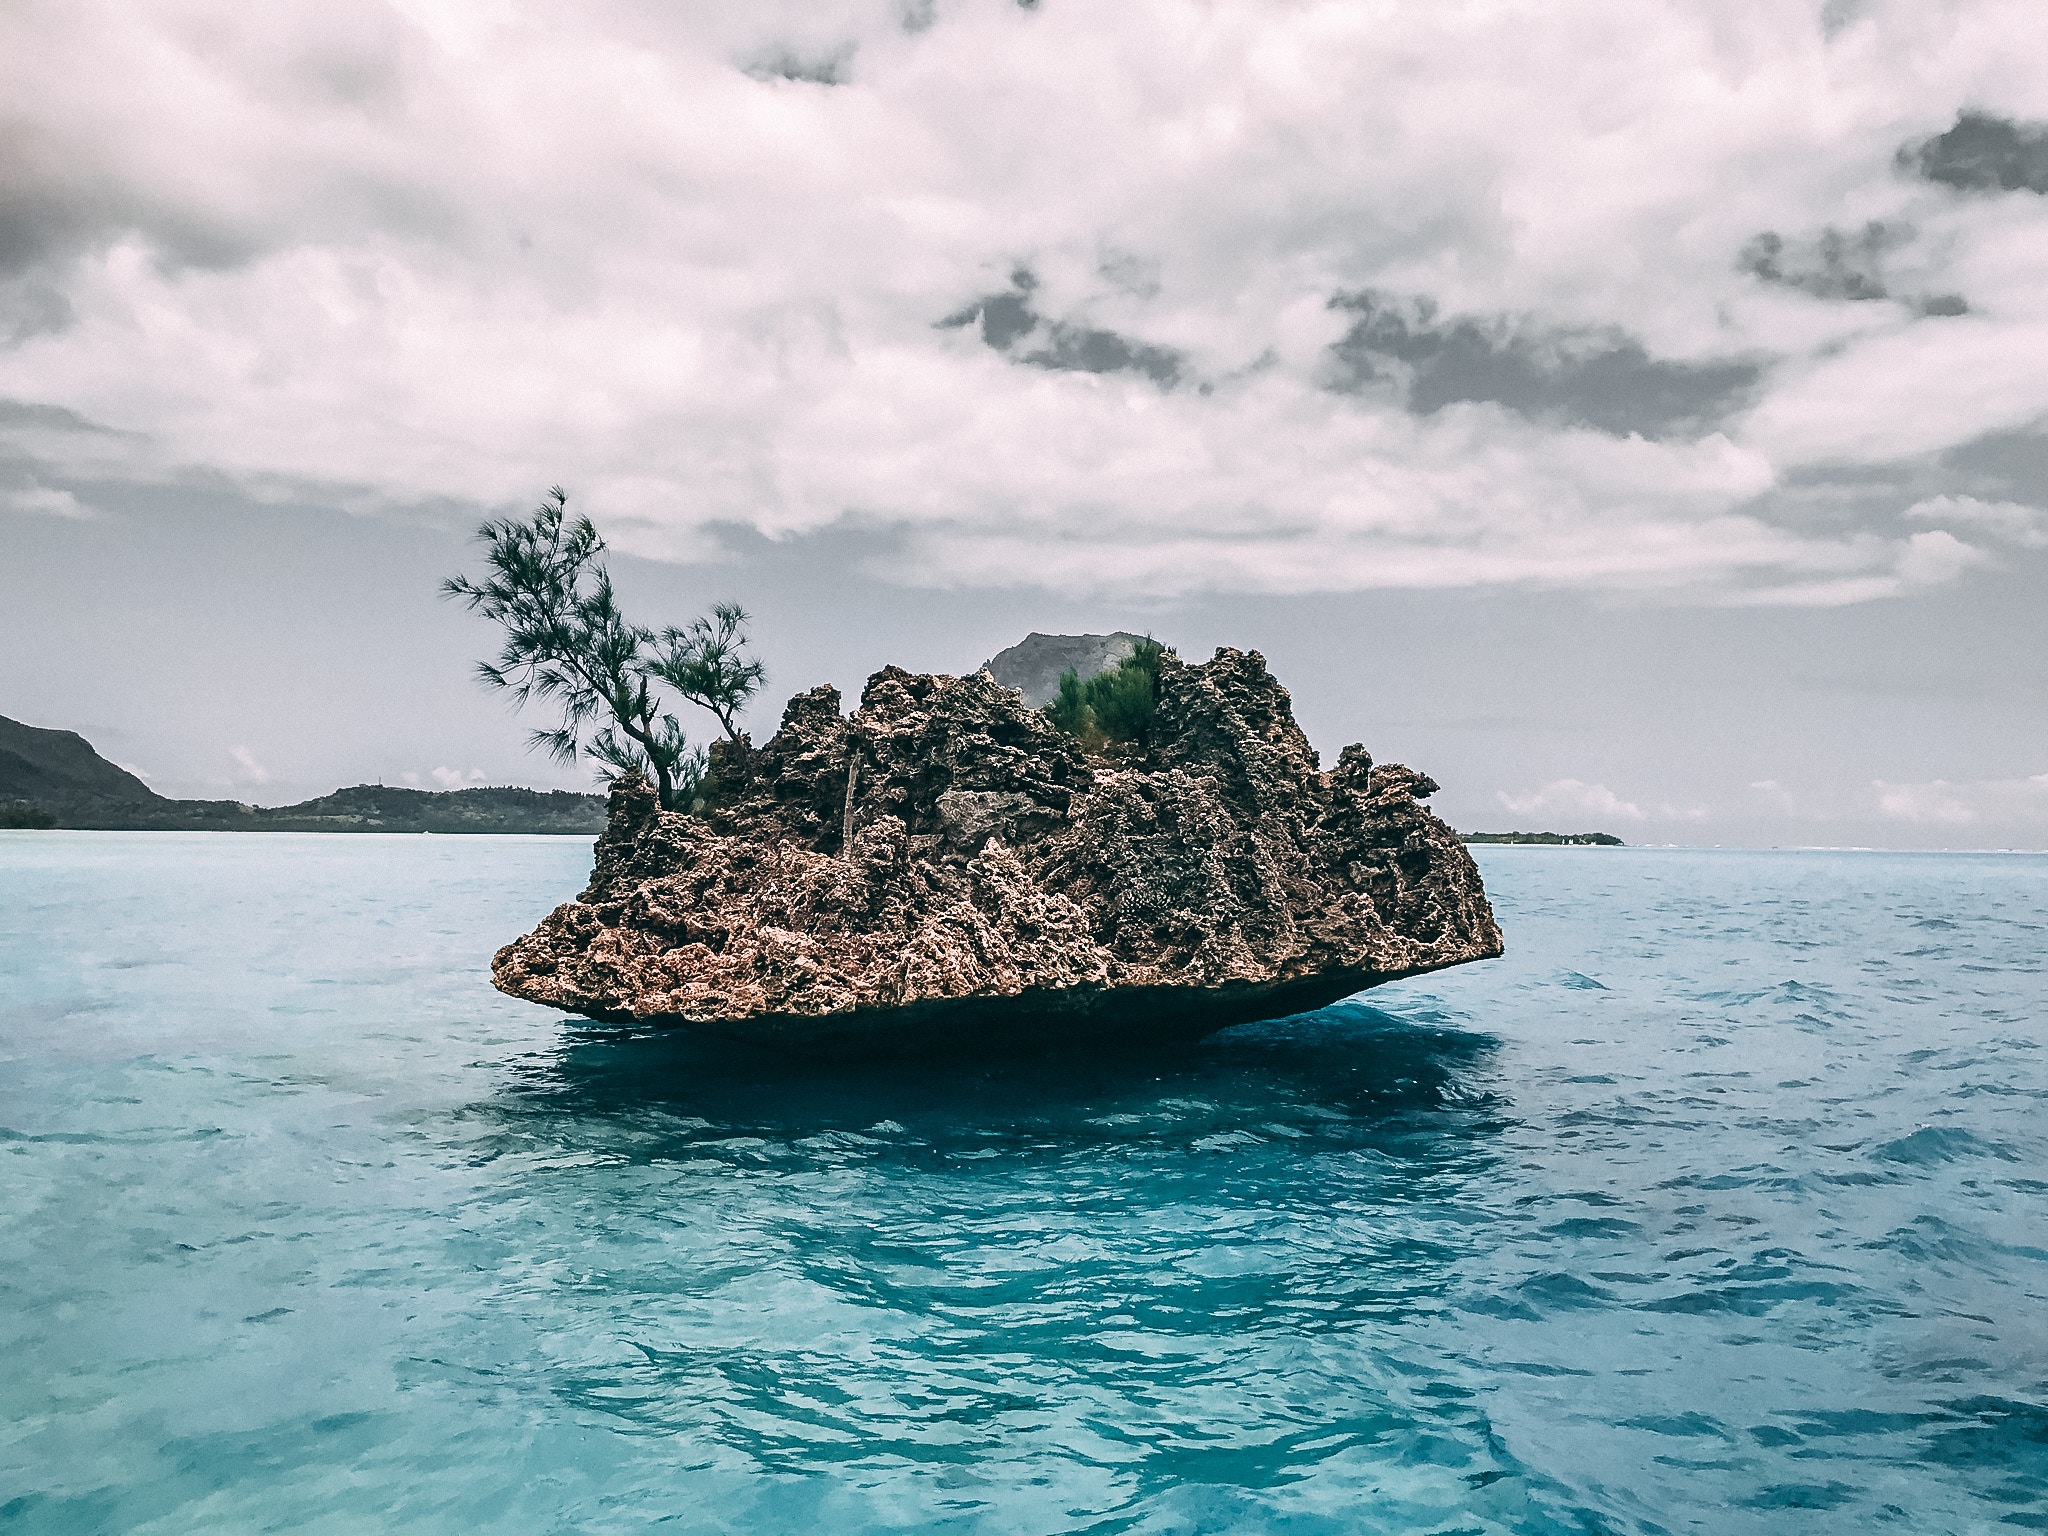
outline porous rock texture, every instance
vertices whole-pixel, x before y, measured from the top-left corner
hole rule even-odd
[[[1437,788],[1426,776],[1349,746],[1325,773],[1259,653],[1223,649],[1202,666],[1164,659],[1151,747],[1093,754],[992,678],[876,673],[850,718],[829,686],[796,696],[767,744],[723,743],[712,752],[717,791],[699,814],[662,813],[643,779],[618,781],[588,888],[494,958],[494,981],[505,993],[599,1018],[672,1023],[759,1041],[821,1047],[1026,1045],[1075,1038],[1105,1043],[1205,1033],[1231,1024],[1307,1011],[1375,984],[1501,954],[1503,942],[1470,854],[1420,801]]]

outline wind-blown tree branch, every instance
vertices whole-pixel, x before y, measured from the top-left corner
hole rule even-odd
[[[664,809],[690,803],[704,772],[703,753],[689,749],[681,725],[661,704],[650,682],[653,633],[624,619],[609,574],[599,557],[606,547],[587,517],[568,517],[566,491],[555,486],[529,519],[487,520],[478,530],[489,572],[481,581],[458,575],[443,582],[442,591],[502,627],[506,640],[497,661],[478,663],[478,676],[487,686],[509,692],[519,707],[538,699],[556,705],[562,722],[554,729],[532,731],[529,743],[567,764],[587,756],[607,778],[638,771],[651,779]]]
[[[711,617],[696,619],[687,629],[669,628],[662,632],[659,652],[647,671],[675,689],[682,697],[712,712],[730,740],[738,740],[737,715],[760,686],[766,675],[762,662],[745,656],[747,615],[738,604],[722,603],[713,606]]]

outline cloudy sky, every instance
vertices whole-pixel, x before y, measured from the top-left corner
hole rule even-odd
[[[522,752],[523,730],[465,676],[490,637],[433,595],[479,515],[525,508],[559,482],[610,538],[623,589],[658,624],[730,595],[756,609],[776,697],[827,678],[850,690],[883,661],[957,672],[1030,630],[1149,629],[1195,658],[1222,642],[1264,649],[1326,756],[1351,739],[1429,769],[1459,826],[1602,826],[1634,841],[2048,847],[2048,39],[2037,0],[1128,0],[820,0],[710,5],[15,0],[0,22],[0,715],[78,729],[166,791],[284,801],[350,781],[579,783]]]

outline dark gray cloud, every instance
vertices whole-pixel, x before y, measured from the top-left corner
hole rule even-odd
[[[1783,472],[1775,485],[1740,509],[1775,526],[1819,539],[1890,526],[1937,526],[1975,547],[1996,546],[2000,562],[2010,562],[2018,552],[2048,550],[2048,524],[2039,510],[2048,506],[2048,432],[2038,429],[1991,433],[1946,450],[1879,463],[1832,462],[1794,466]],[[2039,562],[2041,555],[2029,552],[2028,562]]]
[[[167,265],[219,269],[238,265],[254,256],[263,244],[253,233],[203,211],[166,202],[80,163],[76,150],[17,131],[0,130],[0,279],[55,269],[82,253],[101,248],[131,231],[142,234]]]
[[[1926,179],[1965,191],[2028,191],[2048,195],[2048,124],[2025,124],[1987,113],[1964,111],[1951,129],[1930,139],[1901,147],[1897,159],[1901,168]]]
[[[1857,232],[1828,228],[1812,241],[1790,242],[1776,232],[1766,231],[1747,242],[1738,259],[1738,268],[1766,282],[1794,287],[1820,298],[1853,301],[1874,301],[1890,297],[1880,266],[1885,255],[1911,239],[1911,229],[1873,221]]]
[[[200,210],[161,203],[116,182],[86,174],[70,177],[48,174],[0,151],[0,350],[37,337],[65,332],[75,324],[75,310],[64,289],[72,264],[131,235],[141,237],[162,269],[229,270],[253,261],[266,247],[266,237],[254,228],[240,227]]]
[[[1529,417],[1588,427],[1617,435],[1678,436],[1707,429],[1743,402],[1763,375],[1759,364],[1746,360],[1688,363],[1653,358],[1640,343],[1620,330],[1545,328],[1523,317],[1440,317],[1431,299],[1405,300],[1369,291],[1333,297],[1331,307],[1359,315],[1348,333],[1331,347],[1330,387],[1349,393],[1391,387],[1403,393],[1408,409],[1423,416],[1460,401],[1499,403]]]
[[[1910,226],[1872,221],[1855,232],[1828,227],[1811,239],[1790,240],[1774,231],[1765,231],[1747,242],[1737,259],[1737,268],[1767,283],[1793,288],[1823,300],[1857,302],[1897,299],[1924,316],[1953,316],[1968,313],[1968,303],[1960,294],[1898,295],[1892,291],[1882,269],[1886,258],[1912,241],[1915,233]]]
[[[76,319],[74,308],[63,293],[46,281],[29,280],[0,284],[0,349],[17,345],[36,336],[59,333],[69,328]]]
[[[1967,301],[1961,294],[1949,293],[1917,296],[1907,301],[1920,315],[1931,317],[1952,317],[1967,314],[1970,308]]]
[[[72,410],[51,404],[0,397],[0,434],[11,428],[34,428],[50,431],[92,434],[117,435],[115,429],[104,426]]]
[[[111,130],[105,137],[0,120],[0,345],[67,328],[73,317],[62,287],[72,264],[131,237],[143,243],[159,270],[230,271],[294,242],[331,240],[376,230],[440,240],[456,240],[467,226],[429,167],[408,159],[370,166],[348,164],[316,143],[265,203],[237,197],[232,175],[183,183],[154,173],[145,157],[127,155]],[[261,82],[262,89],[285,98],[310,126],[338,120],[352,134],[366,118],[396,111],[402,103],[393,59],[347,48],[313,48]]]
[[[854,49],[849,46],[827,54],[804,54],[792,49],[774,50],[747,66],[746,72],[758,80],[779,79],[832,86],[848,84]]]
[[[1029,334],[1040,325],[1040,318],[1031,307],[1030,297],[1037,287],[1037,279],[1028,269],[1019,268],[1012,273],[1012,290],[978,298],[937,322],[939,328],[948,329],[977,325],[986,344],[998,350],[1006,350],[1019,338]]]
[[[2038,429],[1990,434],[1951,449],[1940,458],[1943,468],[1962,478],[1962,489],[1982,495],[2007,496],[2038,506],[2048,506],[2048,429]]]
[[[941,328],[962,328],[977,324],[984,343],[1022,363],[1045,369],[1103,374],[1122,372],[1141,373],[1166,389],[1181,381],[1185,372],[1185,357],[1178,351],[1133,340],[1112,331],[1048,319],[1032,308],[1032,297],[1039,283],[1028,269],[1014,271],[1010,291],[980,297],[936,323]],[[1028,350],[1017,349],[1028,337],[1035,344]]]
[[[1831,39],[1857,21],[1866,8],[1866,0],[1825,0],[1821,20],[1824,35]]]

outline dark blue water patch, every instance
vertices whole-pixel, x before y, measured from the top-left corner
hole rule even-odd
[[[1987,1503],[2010,1507],[2000,1524],[2030,1529],[2048,1529],[2048,1404],[1979,1397],[1952,1402],[1944,1423],[1929,1433],[1924,1446],[1928,1460],[1964,1474],[1983,1489]]]
[[[1621,1421],[1621,1427],[1647,1430],[1652,1433],[1675,1437],[1709,1437],[1719,1439],[1733,1439],[1727,1428],[1712,1418],[1700,1413],[1684,1413],[1671,1415],[1652,1415]]]
[[[1742,1501],[1743,1507],[1765,1511],[1830,1511],[1839,1509],[1856,1498],[1857,1490],[1853,1485],[1835,1481],[1823,1483],[1783,1483],[1771,1485]]]
[[[490,951],[580,884],[589,849],[575,842],[11,834],[0,842],[0,1340],[1,1526],[33,1533],[140,1529],[1221,1531],[1752,1532],[2047,1528],[2048,1351],[2036,1318],[2048,1283],[2048,1141],[2039,940],[2048,916],[2048,860],[1886,855],[1480,852],[1511,945],[1507,959],[1382,990],[1347,1006],[1190,1045],[983,1065],[774,1063],[676,1036],[599,1030],[497,998],[483,978]]]
[[[1873,1149],[1871,1156],[1880,1161],[1925,1166],[1975,1158],[1995,1158],[2006,1161],[2017,1161],[2017,1155],[2011,1150],[1988,1143],[1966,1128],[1959,1126],[1924,1126],[1908,1134],[1885,1141]]]
[[[1617,1218],[1574,1218],[1554,1223],[1542,1229],[1546,1234],[1559,1237],[1619,1238],[1627,1239],[1639,1235],[1641,1229],[1639,1223]]]

